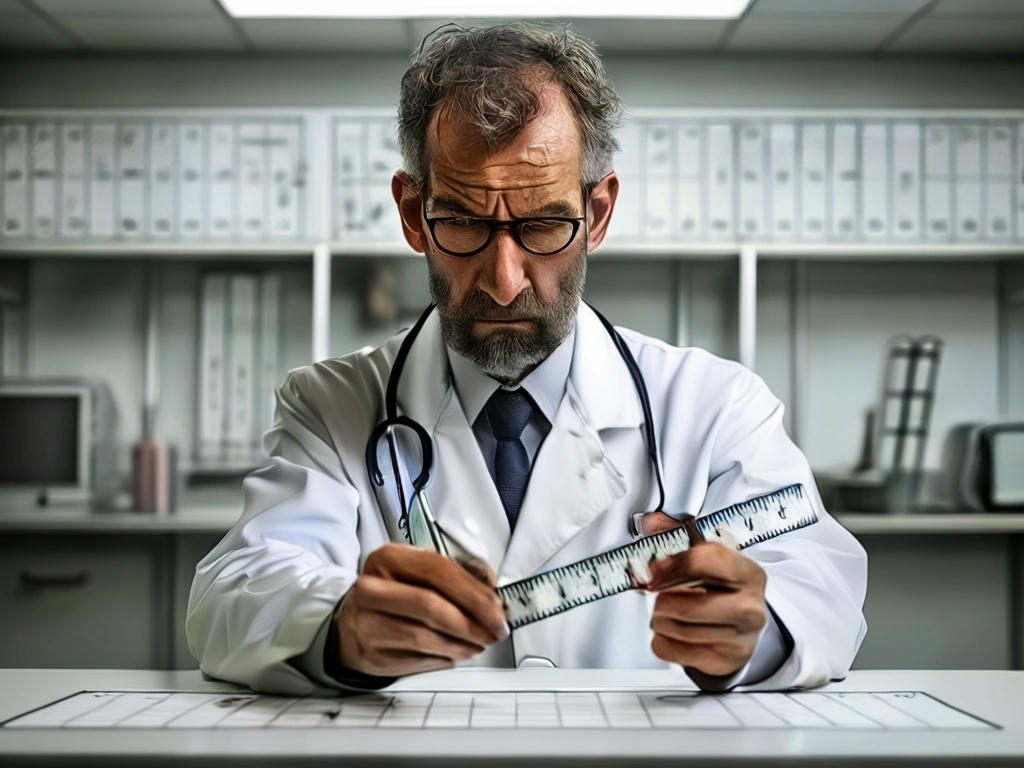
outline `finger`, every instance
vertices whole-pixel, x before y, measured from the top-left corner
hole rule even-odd
[[[374,650],[403,651],[411,652],[448,659],[453,663],[471,658],[484,650],[484,646],[474,643],[466,642],[435,630],[419,622],[413,620],[377,612],[366,622],[372,637],[370,644]]]
[[[434,590],[378,577],[363,575],[359,581],[359,588],[353,596],[356,608],[362,611],[376,611],[420,622],[434,630],[463,641],[485,646],[500,639],[494,631],[475,620]]]
[[[502,604],[496,592],[476,578],[456,562],[431,551],[400,544],[388,544],[371,553],[364,565],[364,573],[430,589],[439,593],[449,601],[501,639],[508,636],[508,628]]]
[[[689,594],[669,591],[659,593],[655,601],[651,618],[663,616],[674,620],[700,624],[732,625],[743,631],[761,630],[767,622],[767,611],[763,598],[745,593],[727,592],[709,592],[705,594]]]
[[[496,588],[496,575],[487,562],[479,558],[472,558],[465,561],[460,561],[460,565],[479,581],[492,589]]]
[[[685,667],[691,667],[710,675],[722,676],[734,673],[742,667],[746,660],[742,656],[729,652],[723,653],[714,646],[686,643],[657,634],[652,638],[651,649],[655,656],[665,661],[678,663]]]
[[[725,624],[705,624],[680,621],[666,616],[655,616],[651,621],[650,626],[654,633],[681,642],[704,645],[713,644],[735,643],[740,641],[744,635],[736,626]]]
[[[651,566],[651,578],[648,583],[648,588],[654,590],[682,582],[698,580],[704,583],[728,587],[739,588],[751,581],[758,581],[763,575],[763,570],[747,557],[718,543],[710,542],[698,544],[683,552],[655,561]]]

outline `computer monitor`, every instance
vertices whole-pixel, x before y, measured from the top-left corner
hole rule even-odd
[[[93,484],[92,450],[94,443],[94,412],[93,389],[87,382],[45,379],[0,379],[0,505],[32,503],[43,505],[51,503],[88,502],[92,498]]]

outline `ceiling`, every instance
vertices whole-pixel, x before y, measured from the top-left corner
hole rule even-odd
[[[754,0],[740,19],[733,21],[571,19],[575,28],[597,42],[603,52],[780,52],[972,54],[1024,55],[1024,0]],[[407,54],[423,35],[447,19],[385,20],[299,19],[232,19],[216,0],[0,0],[0,49],[9,52],[226,52],[249,53],[307,52],[370,52]]]

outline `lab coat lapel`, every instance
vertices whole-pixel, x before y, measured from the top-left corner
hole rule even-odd
[[[577,334],[566,394],[558,409],[550,431],[536,455],[524,499],[512,538],[498,574],[499,584],[527,577],[538,569],[585,527],[622,497],[628,491],[629,483],[610,459],[600,431],[620,427],[635,427],[642,422],[642,414],[635,396],[632,380],[610,338],[587,305],[581,305],[577,321]]]
[[[450,540],[467,555],[483,558],[496,571],[504,556],[509,540],[509,527],[500,500],[473,433],[452,386],[445,345],[435,310],[425,323],[411,348],[399,386],[398,397],[400,411],[422,424],[433,440],[434,460],[426,492],[438,523]]]

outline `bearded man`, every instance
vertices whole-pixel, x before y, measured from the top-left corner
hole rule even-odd
[[[582,299],[587,256],[603,242],[620,190],[612,162],[619,103],[593,46],[571,32],[514,25],[486,28],[446,28],[428,38],[402,79],[398,126],[404,166],[391,183],[407,244],[426,257],[435,309],[377,349],[356,352],[292,371],[278,390],[276,422],[263,440],[271,458],[244,481],[245,509],[240,521],[197,567],[186,620],[190,648],[207,674],[282,694],[383,687],[399,676],[456,665],[658,668],[679,665],[705,690],[803,688],[844,677],[864,635],[865,552],[822,508],[807,461],[782,429],[783,406],[752,371],[698,349],[677,347],[626,329],[611,329]],[[649,592],[631,590],[511,631],[494,588],[631,542],[633,514],[653,510],[661,524],[688,514],[699,516],[799,482],[820,517],[819,523],[739,551],[705,542],[655,565]],[[424,463],[430,467],[427,491],[450,557],[405,544],[411,493]],[[374,427],[386,418],[403,422],[378,442]],[[670,586],[685,579],[711,587]],[[661,449],[652,462],[649,437]]]

